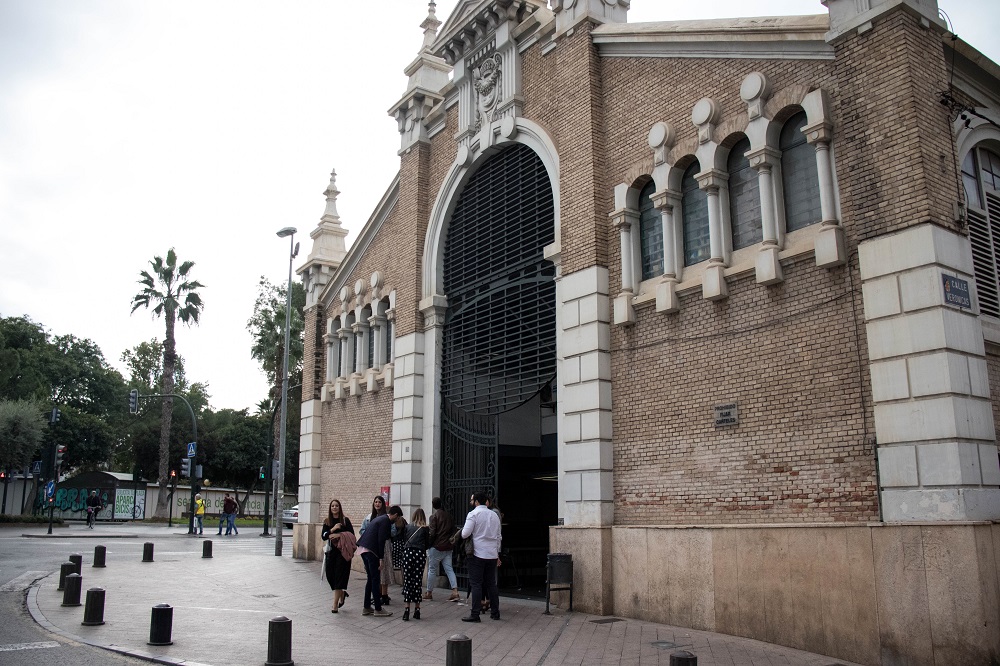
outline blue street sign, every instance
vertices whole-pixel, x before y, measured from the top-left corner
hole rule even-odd
[[[45,488],[45,493],[47,498],[52,496],[54,493],[55,483],[51,480],[46,483]]]
[[[38,461],[34,461],[32,465],[32,474],[35,475],[39,475],[41,471],[41,462],[40,460]]]
[[[193,442],[188,444],[187,453],[187,458],[192,458],[196,457],[196,450],[197,446],[195,442]]]

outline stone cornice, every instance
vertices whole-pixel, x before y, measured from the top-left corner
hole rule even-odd
[[[595,27],[591,33],[591,38],[602,57],[752,58],[797,59],[834,59],[834,50],[824,39],[830,25],[828,15],[818,15],[640,23],[606,24]]]
[[[546,0],[466,0],[453,11],[431,48],[431,53],[450,64],[479,48],[502,21],[511,20],[518,24],[536,11],[548,9]]]

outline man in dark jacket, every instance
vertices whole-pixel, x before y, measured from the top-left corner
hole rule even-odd
[[[388,513],[379,516],[369,522],[366,529],[357,542],[357,553],[361,555],[367,575],[364,598],[362,615],[373,615],[377,617],[389,617],[393,612],[383,611],[380,592],[382,559],[385,549],[386,542],[390,539],[392,525],[402,519],[402,509],[398,506],[394,505],[389,508]],[[374,611],[371,607],[374,601]]]
[[[432,600],[432,590],[438,575],[438,565],[442,564],[452,590],[448,601],[457,602],[460,598],[457,588],[457,581],[452,564],[452,556],[453,544],[451,539],[456,530],[455,524],[451,514],[441,509],[441,497],[433,497],[432,502],[433,512],[429,520],[429,539],[432,546],[427,552],[428,567],[426,591],[422,599]]]

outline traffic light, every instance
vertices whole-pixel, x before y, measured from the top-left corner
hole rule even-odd
[[[129,412],[136,415],[138,407],[138,392],[136,389],[132,389],[129,394]]]
[[[57,470],[60,469],[64,461],[65,456],[67,449],[67,445],[56,445],[55,465]]]
[[[191,474],[191,458],[183,457],[181,463],[181,469],[180,473],[182,477],[190,478]]]
[[[61,415],[61,411],[57,408],[52,408],[50,415],[50,423],[53,424],[59,421]]]
[[[266,467],[262,466],[259,469],[259,479],[261,480],[265,480],[265,468]]]
[[[176,476],[177,476],[176,470],[171,470],[170,473],[170,477],[171,481],[172,481],[176,480]]]

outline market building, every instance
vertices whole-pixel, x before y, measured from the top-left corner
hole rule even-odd
[[[627,0],[466,0],[442,24],[430,2],[423,47],[405,70],[410,84],[390,111],[401,133],[400,169],[348,252],[338,212],[335,177],[302,274],[307,296],[296,557],[321,558],[319,527],[331,496],[341,498],[349,515],[363,515],[384,487],[407,514],[439,495],[460,521],[471,492],[489,490],[504,511],[504,550],[525,580],[538,580],[549,551],[573,554],[576,609],[747,636],[865,664],[990,664],[1000,660],[1000,479],[996,427],[1000,420],[1000,79],[999,67],[949,31],[934,0],[825,0],[828,14],[674,22],[628,23]]]

